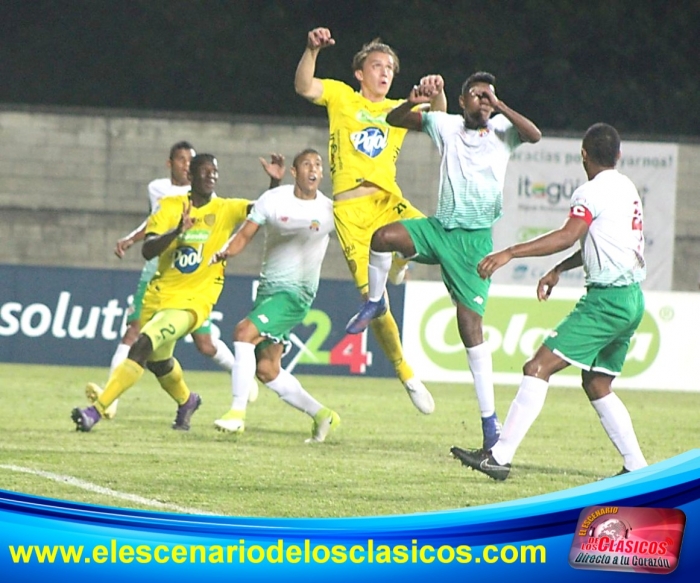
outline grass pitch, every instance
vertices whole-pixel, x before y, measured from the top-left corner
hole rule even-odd
[[[311,431],[311,419],[291,408],[263,385],[257,402],[249,406],[246,431],[242,436],[223,435],[213,429],[213,421],[231,405],[228,374],[185,371],[188,386],[202,395],[203,405],[194,416],[190,433],[172,431],[176,406],[149,373],[121,398],[116,420],[101,422],[90,434],[77,433],[69,417],[72,407],[86,405],[83,391],[86,381],[105,383],[106,369],[0,364],[0,489],[103,505],[158,510],[149,504],[119,499],[97,488],[86,489],[67,481],[46,478],[46,471],[118,492],[208,513],[241,516],[288,517],[340,517],[419,513],[488,504],[566,489],[612,475],[622,467],[621,458],[609,441],[582,390],[550,388],[543,411],[517,453],[509,480],[500,484],[462,466],[448,454],[450,446],[477,447],[481,441],[479,414],[472,385],[428,384],[436,400],[436,413],[425,417],[414,409],[398,380],[339,377],[301,376],[300,381],[316,398],[341,414],[341,427],[323,444],[304,444]],[[619,390],[619,394],[630,411],[642,449],[651,464],[699,446],[698,416],[700,393]],[[497,409],[503,421],[516,387],[496,387]]]

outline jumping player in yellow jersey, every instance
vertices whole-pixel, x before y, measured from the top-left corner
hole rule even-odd
[[[316,59],[320,50],[336,43],[327,28],[316,28],[308,33],[307,46],[298,64],[295,77],[295,91],[317,105],[326,106],[329,119],[329,159],[333,185],[334,217],[337,234],[352,275],[361,294],[366,298],[368,283],[367,275],[371,235],[376,229],[400,219],[416,218],[425,216],[405,199],[396,181],[396,163],[407,129],[390,127],[386,122],[386,114],[404,101],[387,98],[395,73],[399,71],[399,60],[392,48],[377,39],[363,46],[353,59],[354,74],[360,85],[359,93],[341,81],[315,78]],[[388,312],[372,321],[371,327],[384,353],[391,362],[416,408],[424,414],[431,414],[435,408],[432,396],[404,359],[397,325],[392,313]],[[438,75],[429,75],[420,82],[439,88],[430,104],[431,110],[446,111],[443,79]],[[394,283],[402,283],[407,261],[397,260],[391,278]]]
[[[224,264],[209,265],[209,260],[223,245],[237,226],[246,219],[250,201],[243,199],[225,199],[213,196],[218,177],[218,163],[212,154],[199,154],[191,160],[189,172],[191,190],[188,194],[163,198],[159,211],[149,217],[142,252],[147,261],[159,255],[158,271],[148,285],[141,314],[141,332],[129,352],[128,358],[114,369],[103,391],[94,405],[83,409],[75,408],[71,415],[78,431],[88,432],[103,418],[106,409],[141,377],[146,366],[154,373],[161,386],[178,404],[177,415],[172,427],[177,430],[189,430],[191,417],[201,404],[201,397],[190,391],[184,381],[182,369],[173,354],[177,340],[199,327],[209,316],[223,288],[224,280]]]

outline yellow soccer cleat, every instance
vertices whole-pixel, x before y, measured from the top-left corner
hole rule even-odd
[[[307,443],[322,443],[330,433],[338,428],[341,420],[338,414],[328,408],[323,408],[313,417],[312,436],[304,441]]]
[[[103,394],[103,389],[98,385],[94,383],[87,383],[85,390],[85,394],[91,405],[95,405],[99,398]],[[112,419],[116,416],[118,404],[118,400],[116,400],[106,408],[102,416],[106,419]]]
[[[219,419],[215,420],[214,424],[217,430],[227,433],[243,433],[245,430],[245,411],[239,410],[231,409]]]

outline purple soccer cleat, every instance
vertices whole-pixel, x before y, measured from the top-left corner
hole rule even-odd
[[[72,409],[71,417],[76,426],[76,431],[84,432],[88,432],[101,420],[101,416],[94,406],[90,406],[84,409],[76,408]]]
[[[175,420],[172,425],[172,430],[189,431],[191,418],[195,412],[200,406],[202,402],[201,398],[197,393],[191,392],[187,401],[183,404],[179,406],[177,412]]]
[[[386,300],[383,296],[379,301],[374,301],[368,300],[364,303],[359,311],[351,318],[346,326],[346,332],[350,334],[358,334],[363,332],[369,325],[372,320],[385,314],[387,310]]]

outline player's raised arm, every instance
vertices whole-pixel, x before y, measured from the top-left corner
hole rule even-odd
[[[275,188],[281,184],[281,181],[284,176],[286,170],[285,165],[285,158],[283,155],[276,153],[271,153],[269,163],[265,158],[261,157],[259,159],[264,171],[270,178],[270,182],[269,189]]]
[[[298,64],[296,71],[294,84],[296,93],[311,101],[318,99],[323,94],[323,86],[321,80],[315,77],[316,60],[320,50],[326,47],[334,45],[335,41],[332,37],[329,29],[321,27],[312,30],[308,33],[307,40],[307,45]]]
[[[537,143],[541,138],[542,134],[538,127],[529,119],[509,107],[501,100],[496,96],[493,86],[490,86],[477,96],[480,97],[486,97],[495,111],[504,115],[516,128],[522,141],[528,143]],[[477,95],[475,87],[470,90],[471,95]]]
[[[426,92],[432,95],[430,102],[430,111],[434,111],[447,112],[447,99],[444,90],[444,81],[441,75],[433,74],[422,77],[418,86],[424,87]]]
[[[234,234],[220,250],[213,255],[209,262],[210,265],[223,261],[230,257],[233,257],[242,252],[258,231],[261,226],[250,220],[246,220],[236,233]]]
[[[441,91],[433,84],[421,84],[413,86],[405,102],[390,111],[386,118],[386,122],[390,125],[404,128],[412,130],[420,131],[422,124],[421,120],[422,116],[421,110],[414,108],[418,105],[430,103],[433,98]]]

